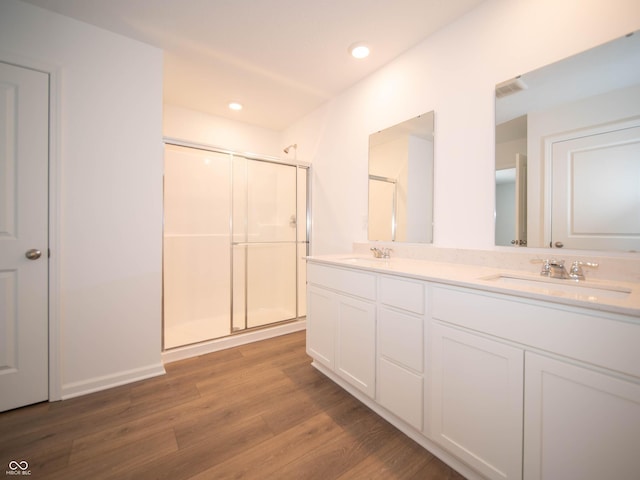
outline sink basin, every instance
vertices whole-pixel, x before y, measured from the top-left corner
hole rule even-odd
[[[346,262],[357,265],[370,266],[383,266],[387,265],[390,260],[389,258],[360,257],[352,257],[348,258],[343,258],[339,260]]]
[[[566,279],[554,279],[541,276],[536,277],[512,274],[499,274],[486,277],[482,280],[489,280],[504,285],[520,286],[525,287],[548,294],[573,294],[586,297],[592,300],[597,300],[597,298],[625,298],[631,293],[631,289],[626,287],[613,284],[584,281],[577,281]]]

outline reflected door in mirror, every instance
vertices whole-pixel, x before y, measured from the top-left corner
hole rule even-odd
[[[640,251],[640,125],[633,128],[612,129],[606,132],[583,136],[552,144],[552,177],[553,181],[551,245],[561,244],[564,248],[587,249],[609,249],[631,251]]]
[[[527,246],[527,166],[526,155],[515,154],[515,167],[496,170],[496,197],[495,220],[495,237],[496,245],[503,246]]]

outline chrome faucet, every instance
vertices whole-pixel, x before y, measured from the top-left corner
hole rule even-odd
[[[372,251],[375,258],[390,258],[390,252],[393,250],[389,248],[384,248],[380,249],[376,247],[372,247],[370,250]]]
[[[564,260],[549,260],[548,263],[549,268],[547,275],[551,278],[558,278],[563,279],[570,278],[568,273],[564,265]]]
[[[542,261],[543,265],[541,270],[540,275],[551,278],[581,280],[585,280],[584,272],[582,266],[586,267],[597,268],[599,264],[598,263],[590,262],[574,261],[569,271],[567,271],[564,265],[565,261],[564,260],[548,259]]]
[[[570,279],[579,280],[585,280],[584,273],[582,267],[598,268],[599,264],[594,262],[590,262],[574,261],[569,272]]]

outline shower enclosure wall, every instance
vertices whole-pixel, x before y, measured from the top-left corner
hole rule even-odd
[[[219,338],[254,329],[298,319],[306,314],[305,294],[306,266],[303,257],[308,254],[308,167],[231,153],[166,143],[165,152],[164,208],[164,335],[163,346],[164,350]]]

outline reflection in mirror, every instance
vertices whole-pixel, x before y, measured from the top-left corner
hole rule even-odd
[[[640,31],[496,85],[496,244],[522,246],[601,250],[640,251]]]
[[[419,243],[432,243],[433,193],[433,156],[434,112],[430,112],[370,135],[369,140],[369,189],[368,239],[372,241],[389,241]]]

